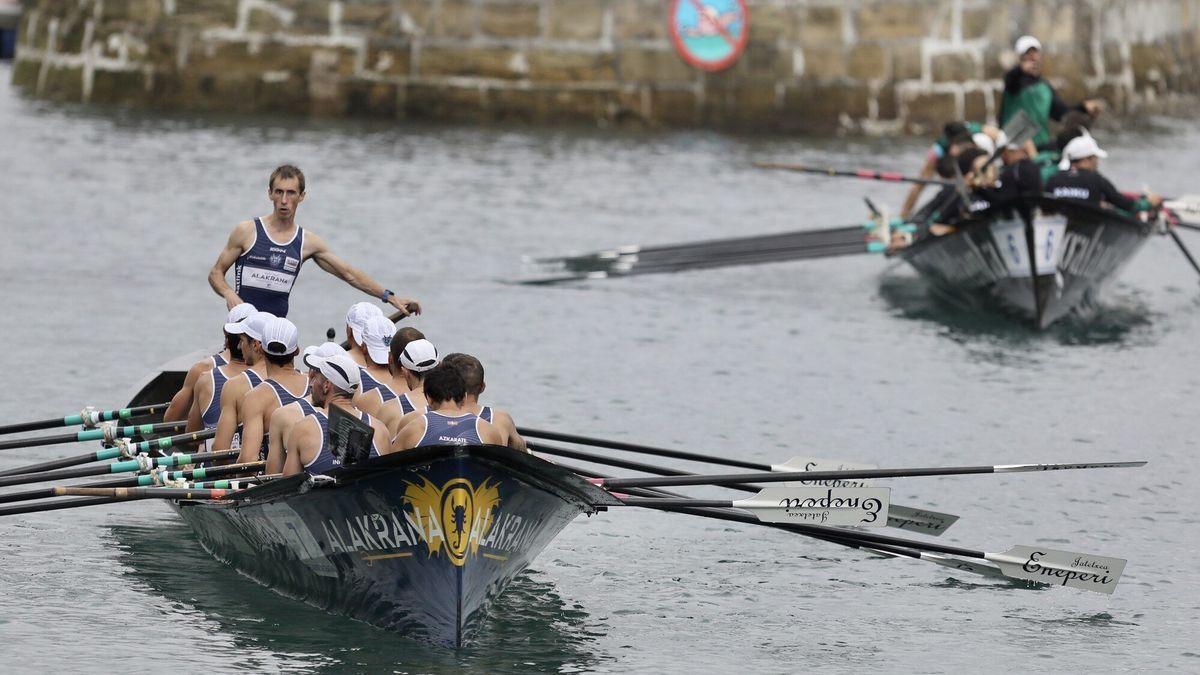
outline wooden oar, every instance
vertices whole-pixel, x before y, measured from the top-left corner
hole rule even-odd
[[[146,471],[159,467],[173,467],[232,458],[240,454],[239,449],[215,452],[191,454],[180,454],[155,458],[142,455],[132,460],[120,461],[93,467],[83,467],[65,470],[0,477],[0,487],[83,477],[97,475]]]
[[[23,438],[0,441],[0,450],[33,447],[58,444],[93,441],[97,440],[110,442],[117,438],[129,438],[178,429],[186,426],[186,421],[171,422],[118,427],[104,426],[84,430],[71,434],[65,434],[32,438]]]
[[[1104,462],[1080,463],[992,465],[920,468],[874,469],[838,471],[785,472],[628,478],[607,480],[602,483],[602,487],[611,488],[662,486],[743,484],[749,482],[783,482],[833,480],[985,474],[1112,468],[1134,468],[1144,466],[1146,461]]]
[[[184,480],[199,480],[224,476],[233,476],[252,473],[261,470],[266,466],[264,461],[253,462],[170,472],[160,469],[152,473],[125,478],[121,478],[84,484],[76,487],[146,487],[161,484],[167,481]],[[5,494],[0,494],[0,503],[7,503],[54,497],[53,487]]]
[[[216,433],[215,428],[197,432],[166,437],[135,443],[129,443],[121,439],[117,447],[107,448],[76,456],[0,471],[0,477],[41,472],[121,457],[132,458],[138,454],[155,450],[164,451],[180,445],[195,443],[214,437]]]
[[[898,182],[925,185],[949,186],[954,185],[953,181],[946,179],[910,176],[895,172],[866,169],[845,169],[822,167],[814,167],[809,165],[768,162],[754,162],[754,166],[758,168],[787,171],[810,174],[815,174],[832,177],[848,177],[889,182]]]
[[[170,402],[165,402],[132,408],[125,408],[103,411],[87,408],[76,414],[58,418],[0,426],[0,434],[6,434],[60,427],[82,425],[86,427],[93,427],[104,421],[127,420],[138,415],[152,415],[164,412]]]
[[[887,525],[899,529],[918,532],[935,536],[940,536],[960,518],[956,515],[892,504],[886,516]],[[659,466],[549,445],[539,441],[527,444],[531,451],[577,459],[662,476],[693,476],[697,474]],[[725,484],[720,487],[745,492],[760,492],[761,486],[746,484]]]
[[[195,500],[213,500],[224,499],[234,491],[222,489],[205,489],[154,487],[108,488],[59,487],[54,489],[56,496],[72,496],[105,497],[121,500],[130,499],[172,499]]]

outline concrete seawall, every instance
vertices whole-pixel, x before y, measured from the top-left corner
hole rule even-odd
[[[1054,3],[1030,0],[844,0],[750,0],[749,41],[737,63],[715,74],[691,67],[676,52],[668,30],[668,0],[26,0],[13,79],[33,95],[60,100],[144,105],[179,109],[367,116],[483,122],[513,120],[535,123],[638,124],[747,130],[904,132],[926,130],[950,118],[986,119],[995,115],[1003,70],[1013,62],[1012,41],[1022,33],[1036,34],[1046,46],[1049,77],[1069,100],[1094,91],[1119,113],[1168,109],[1200,92],[1200,0],[1065,0]]]

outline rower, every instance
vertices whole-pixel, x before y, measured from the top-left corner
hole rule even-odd
[[[440,363],[440,358],[434,345],[425,338],[410,341],[401,351],[397,359],[400,371],[410,390],[398,396],[399,414],[394,410],[385,410],[382,417],[393,439],[409,423],[420,416],[427,408],[428,402],[425,396],[423,387],[426,373]]]
[[[292,322],[282,317],[271,319],[264,329],[262,342],[266,368],[264,381],[245,395],[242,405],[242,423],[243,427],[241,453],[238,462],[252,462],[265,459],[267,452],[263,437],[269,426],[271,415],[276,409],[302,399],[309,394],[308,377],[294,369],[294,361],[298,351],[298,330]]]
[[[270,215],[242,222],[235,226],[208,277],[210,285],[217,294],[226,300],[228,309],[247,301],[259,309],[285,318],[289,308],[289,297],[302,264],[311,257],[323,269],[358,289],[393,306],[404,315],[419,314],[421,310],[419,303],[413,299],[403,298],[384,288],[365,273],[336,256],[321,237],[299,226],[296,222],[297,210],[306,197],[304,174],[295,166],[283,165],[273,170],[268,183],[268,196],[274,208]],[[230,266],[235,267],[235,287],[230,287],[225,278]]]
[[[268,449],[266,461],[265,473],[270,474],[280,473],[283,469],[285,457],[283,443],[287,433],[295,423],[303,419],[310,407],[302,407],[299,400],[280,407],[271,414],[267,433]],[[346,351],[338,344],[331,342],[326,342],[320,345],[306,347],[302,352],[301,361],[307,371],[309,396],[305,400],[311,404],[314,379],[320,371],[316,357],[322,358],[337,355],[347,355]]]
[[[392,452],[400,451],[425,446],[450,445],[502,445],[504,440],[498,430],[465,407],[466,385],[458,369],[450,364],[443,363],[429,370],[424,379],[425,394],[429,403],[428,409],[402,431],[392,443]]]
[[[946,124],[943,129],[943,133],[929,149],[919,175],[922,179],[931,179],[937,176],[944,178],[954,178],[954,173],[950,162],[965,150],[976,146],[975,140],[978,135],[995,140],[1000,133],[1000,129],[978,123],[954,121]],[[911,214],[925,186],[921,183],[915,183],[911,188],[901,207],[901,217],[907,219]]]
[[[1020,110],[1024,110],[1030,119],[1039,128],[1032,140],[1039,149],[1051,149],[1052,139],[1049,128],[1049,120],[1061,121],[1064,115],[1073,109],[1085,112],[1093,118],[1101,112],[1103,106],[1099,100],[1089,99],[1075,106],[1067,105],[1042,76],[1042,44],[1034,37],[1026,34],[1016,41],[1015,48],[1019,61],[1003,78],[1004,88],[1000,109],[999,122],[1002,127]]]
[[[283,444],[285,450],[284,475],[291,475],[304,471],[310,474],[323,474],[342,465],[340,460],[333,455],[329,439],[328,416],[332,406],[336,406],[370,424],[374,432],[371,455],[378,456],[387,448],[386,428],[381,423],[353,405],[352,396],[361,386],[361,372],[357,364],[347,355],[334,355],[327,357],[310,356],[310,361],[318,366],[312,382],[313,405],[303,400],[298,404],[307,415],[295,424],[287,434]]]
[[[242,322],[227,325],[225,330],[241,335],[240,345],[247,367],[241,374],[226,380],[220,393],[220,411],[211,447],[220,450],[239,449],[242,436],[242,405],[245,395],[264,380],[266,367],[262,344],[263,332],[267,324],[276,317],[266,312],[256,312]]]
[[[368,318],[361,333],[361,348],[366,364],[361,373],[362,384],[359,391],[355,396],[355,405],[378,417],[383,407],[391,401],[396,401],[400,393],[406,393],[408,388],[403,379],[393,375],[389,367],[390,355],[389,348],[396,330],[394,323],[382,315]]]
[[[526,443],[517,431],[515,424],[510,414],[503,410],[494,408],[490,405],[484,406],[479,403],[479,397],[486,388],[484,368],[479,360],[472,355],[461,353],[453,353],[445,356],[442,361],[457,368],[464,381],[466,389],[464,408],[491,424],[499,431],[502,438],[502,444],[520,451],[527,451]]]
[[[218,423],[221,411],[221,395],[226,383],[247,371],[249,365],[242,349],[242,343],[248,341],[244,333],[230,333],[228,326],[225,330],[227,351],[231,354],[228,362],[213,368],[201,375],[194,387],[193,403],[189,412],[186,432],[215,429]],[[261,381],[257,372],[249,371],[250,382],[256,384]],[[231,443],[231,447],[240,447],[240,435],[235,431],[235,436]],[[205,448],[210,452],[213,447],[213,438],[205,440]],[[234,321],[232,327],[236,330],[240,321]]]
[[[1108,156],[1089,133],[1074,138],[1065,146],[1059,172],[1046,181],[1045,192],[1054,198],[1099,206],[1106,204],[1131,214],[1159,207],[1163,201],[1160,196],[1148,191],[1139,199],[1131,199],[1116,189],[1113,184],[1098,172],[1099,160]]]
[[[369,302],[357,302],[349,308],[346,318],[346,333],[348,346],[347,350],[352,359],[361,366],[365,367],[368,361],[362,341],[362,333],[369,319],[376,316],[383,316],[382,310]]]
[[[173,397],[164,415],[164,422],[177,421],[187,419],[193,406],[196,383],[206,374],[215,368],[223,366],[231,362],[231,355],[236,348],[240,352],[238,334],[232,334],[223,329],[224,348],[219,352],[198,361],[190,367],[180,389]],[[256,311],[253,305],[242,303],[229,310],[225,323],[230,325],[244,320]]]

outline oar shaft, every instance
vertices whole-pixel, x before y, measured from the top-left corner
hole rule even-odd
[[[186,426],[186,421],[136,425],[117,427],[107,431],[102,428],[85,429],[71,434],[64,434],[34,438],[23,438],[0,441],[0,450],[41,446],[57,444],[113,439],[118,438],[128,438],[177,429]]]
[[[5,434],[25,432],[57,427],[83,425],[91,426],[104,421],[127,420],[140,415],[150,415],[159,414],[165,411],[170,402],[165,402],[143,406],[102,411],[95,411],[89,410],[59,418],[0,426],[0,434]]]
[[[889,182],[900,182],[940,186],[953,185],[953,182],[948,180],[909,176],[896,172],[879,171],[868,169],[845,169],[812,167],[804,165],[760,162],[755,162],[755,166],[759,168],[781,170],[834,177],[848,177]]]
[[[259,461],[213,467],[203,467],[191,470],[170,472],[165,477],[170,480],[198,480],[251,473],[260,470],[265,466],[265,462]],[[126,478],[119,478],[84,484],[76,487],[101,488],[150,486],[155,485],[156,476],[152,474],[143,474]],[[54,497],[54,487],[4,494],[0,495],[0,503],[7,503]]]
[[[55,496],[107,497],[121,500],[132,499],[195,499],[200,500],[223,499],[232,491],[217,489],[163,488],[153,487],[107,488],[60,487],[54,488]]]
[[[118,447],[106,448],[94,452],[11,469],[0,472],[0,477],[36,473],[69,467],[97,461],[103,461],[136,454],[140,452],[148,452],[152,449],[165,450],[178,445],[203,441],[216,435],[214,429],[189,434],[185,434],[146,441],[129,445],[128,452]],[[142,425],[147,428],[155,425]],[[130,430],[135,427],[125,427]]]
[[[530,428],[519,427],[517,431],[523,436],[566,442],[650,455],[666,457],[760,471],[771,471],[771,465],[729,458],[725,458],[702,454],[617,441],[608,440]]]
[[[0,517],[6,516],[58,510],[104,504],[113,503],[121,500],[104,497],[96,498],[83,498],[43,502],[26,505],[0,507]]]
[[[237,449],[210,453],[184,454],[140,460],[130,460],[115,462],[94,467],[84,467],[58,471],[0,477],[0,487],[75,478],[112,473],[122,473],[139,471],[159,467],[172,467],[231,458],[241,454]]]

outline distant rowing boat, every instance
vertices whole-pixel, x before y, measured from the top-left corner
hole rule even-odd
[[[497,446],[437,446],[386,456],[337,471],[329,482],[310,483],[307,475],[297,475],[240,492],[238,501],[186,501],[170,502],[210,554],[267,587],[318,607],[436,644],[461,647],[479,626],[493,600],[575,516],[622,503],[574,473],[532,455]],[[168,398],[182,382],[187,367],[206,351],[175,360],[145,382],[132,401]]]

